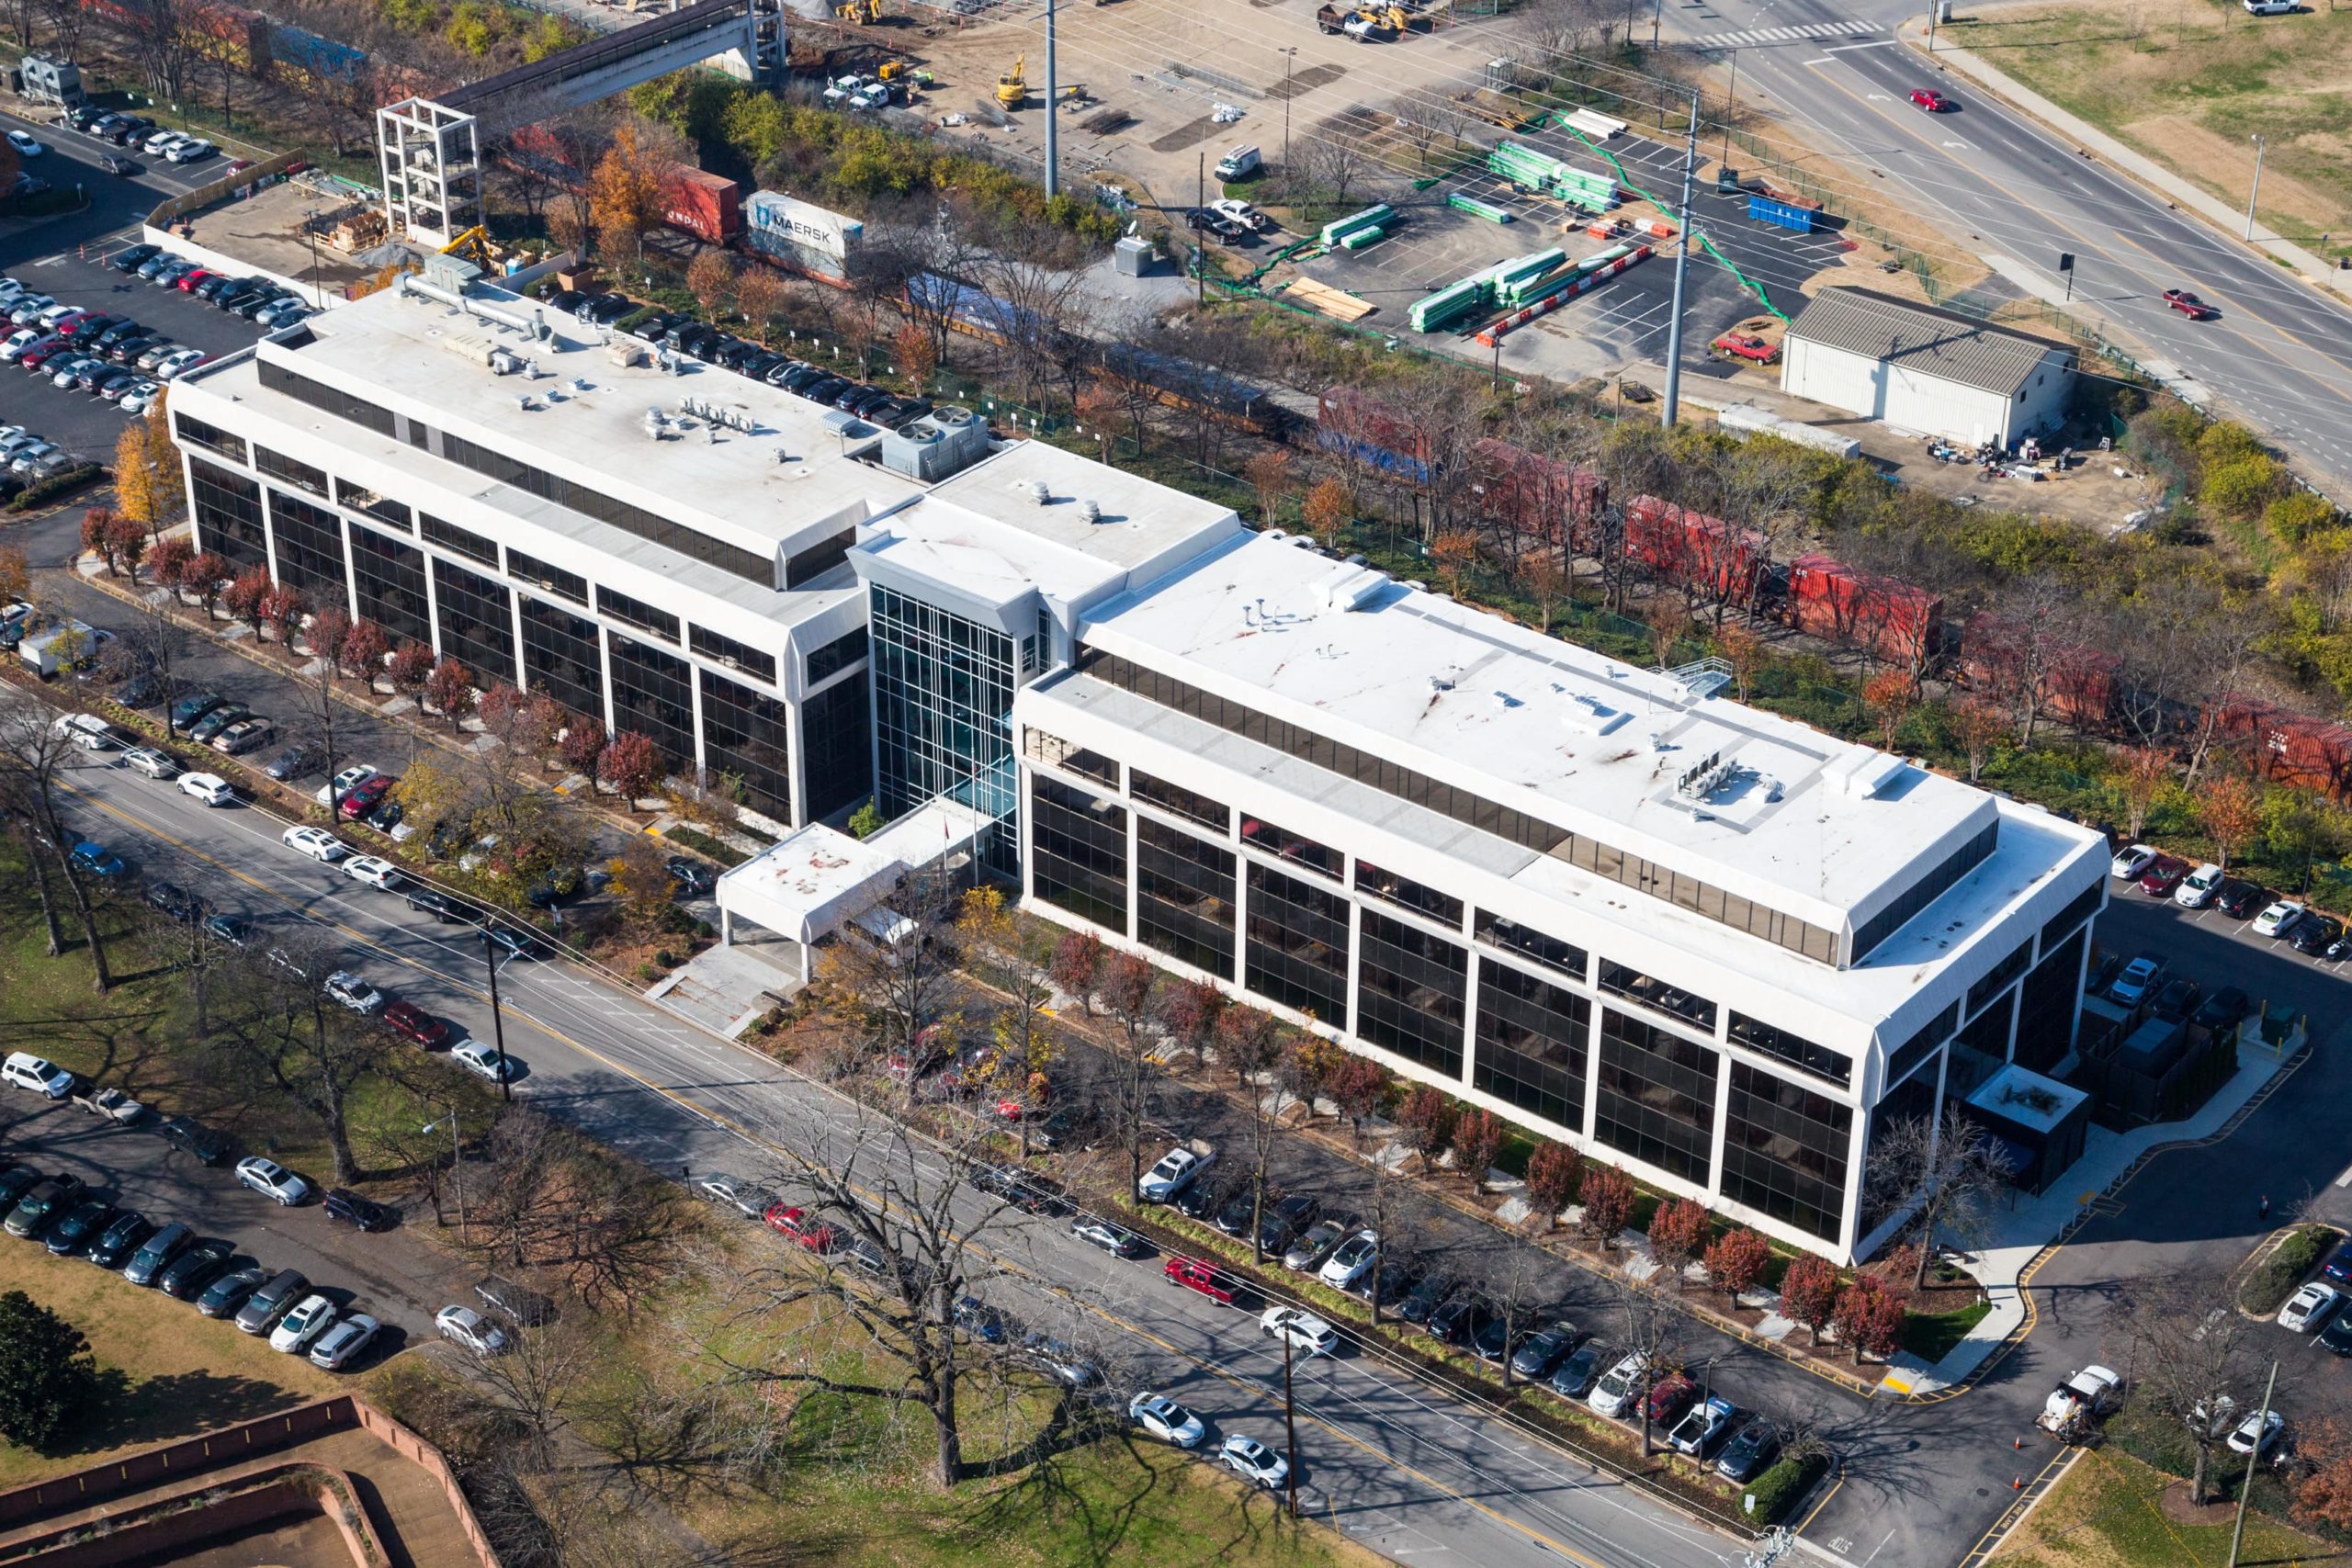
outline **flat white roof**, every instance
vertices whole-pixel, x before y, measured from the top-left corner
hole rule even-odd
[[[808,944],[875,905],[895,886],[906,869],[899,858],[824,825],[812,823],[784,838],[757,855],[722,873],[716,885],[717,900],[726,911]]]
[[[544,319],[553,333],[546,342],[434,299],[388,289],[305,321],[312,341],[297,348],[264,340],[259,355],[419,419],[683,522],[707,521],[716,536],[780,544],[845,513],[857,521],[922,493],[921,483],[844,455],[858,445],[825,423],[827,409],[746,377],[685,358],[677,375],[650,363],[622,366],[605,346],[598,330],[500,290],[481,289],[480,305],[526,320]],[[499,346],[538,367],[538,378],[498,374],[459,350],[468,342]],[[687,398],[726,409],[750,429],[729,428],[682,410]],[[650,408],[676,423],[673,437],[657,440],[646,433]]]
[[[2039,1133],[2048,1134],[2088,1097],[2086,1092],[2012,1063],[2003,1066],[1968,1098],[1968,1103]]]
[[[1253,535],[1102,609],[1083,629],[1086,643],[1614,848],[1648,859],[1833,929],[1865,918],[1999,816],[1989,794],[1783,718],[1718,697],[1695,696],[1679,682],[1340,561],[1274,535]],[[1712,788],[1683,781],[1712,768]]]
[[[879,521],[865,551],[894,567],[993,604],[1009,604],[1034,589],[1060,602],[1082,604],[1159,575],[1198,549],[1245,531],[1231,509],[1034,439],[1010,442],[980,461],[938,483],[923,498]]]

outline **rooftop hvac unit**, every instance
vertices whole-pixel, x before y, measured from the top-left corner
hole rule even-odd
[[[645,345],[638,340],[631,338],[616,338],[607,345],[607,354],[612,363],[620,367],[633,367],[644,365],[648,357]]]
[[[931,414],[886,434],[879,444],[879,460],[890,471],[926,482],[942,480],[986,455],[989,442],[986,423],[967,408],[944,404]]]
[[[489,338],[472,333],[452,333],[443,336],[439,341],[442,347],[476,366],[496,369],[500,359],[510,357]]]

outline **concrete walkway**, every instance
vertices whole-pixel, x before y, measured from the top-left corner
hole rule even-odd
[[[1880,1385],[1884,1392],[1918,1401],[1959,1390],[2014,1337],[2030,1330],[2034,1315],[2025,1290],[2036,1263],[2072,1235],[2144,1160],[2167,1146],[2219,1139],[2256,1106],[2301,1049],[2301,1038],[2275,1045],[2252,1028],[2240,1048],[2241,1066],[2196,1115],[2185,1121],[2150,1124],[2120,1134],[2095,1125],[2089,1130],[2083,1156],[2050,1191],[2020,1201],[2001,1217],[1983,1252],[1962,1263],[1986,1292],[1992,1309],[1952,1350],[1932,1366],[1905,1352],[1895,1356]]]
[[[763,1013],[802,988],[799,945],[745,924],[736,943],[709,947],[644,992],[644,996],[729,1041],[735,1039]]]
[[[2179,175],[2008,76],[1981,56],[1951,43],[1949,31],[1938,34],[1932,56],[1936,62],[1976,81],[2073,142],[2079,149],[2086,149],[2158,193],[2177,209],[2201,218],[2227,238],[2288,264],[2311,285],[2342,297],[2352,298],[2352,271],[2340,271],[2290,240],[2265,235],[2258,227],[2256,241],[2245,242],[2245,214],[2214,197]],[[1928,30],[1923,19],[1915,18],[1901,25],[1898,34],[1905,44],[1925,53]]]

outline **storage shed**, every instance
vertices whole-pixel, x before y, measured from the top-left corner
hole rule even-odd
[[[1988,440],[2008,448],[2022,438],[2052,431],[2062,423],[2077,357],[2073,346],[1860,288],[1831,288],[1814,298],[1792,321],[1785,333],[1781,387],[1789,392],[1888,424],[1974,446]]]

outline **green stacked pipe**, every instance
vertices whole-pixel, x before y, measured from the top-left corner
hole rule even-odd
[[[1499,264],[1493,273],[1493,281],[1498,290],[1506,291],[1518,285],[1561,265],[1566,260],[1564,250],[1554,247]]]
[[[1372,226],[1353,230],[1340,241],[1340,249],[1350,251],[1355,251],[1375,243],[1385,238],[1386,231],[1385,227]]]
[[[1323,226],[1319,233],[1320,241],[1328,246],[1339,243],[1347,234],[1358,229],[1384,224],[1395,215],[1393,208],[1384,203],[1345,217],[1334,220]]]
[[[1458,192],[1448,197],[1449,207],[1497,223],[1508,223],[1514,220],[1514,214],[1505,209],[1475,199]]]
[[[1423,298],[1411,307],[1408,319],[1413,330],[1425,333],[1438,330],[1484,309],[1488,303],[1490,284],[1484,275],[1464,279]]]

